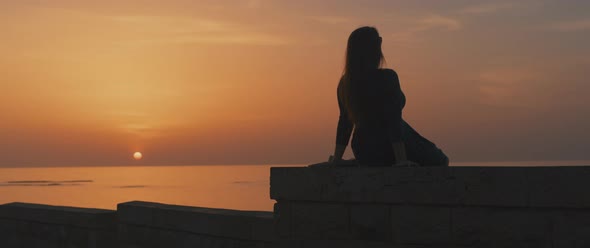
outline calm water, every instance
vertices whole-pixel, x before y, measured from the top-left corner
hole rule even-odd
[[[206,207],[248,210],[272,210],[274,201],[269,198],[269,184],[270,166],[159,166],[155,167],[65,167],[43,168],[0,168],[0,204],[11,202],[23,202],[111,209],[116,209],[116,203],[136,200],[160,202],[164,203]],[[537,166],[590,165],[590,161],[554,161],[550,162],[514,162],[492,163],[454,163],[453,166]]]

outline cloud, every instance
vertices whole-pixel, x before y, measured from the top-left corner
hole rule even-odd
[[[537,104],[536,99],[543,94],[537,86],[544,81],[535,70],[524,68],[503,68],[499,69],[495,69],[482,72],[477,80],[479,84],[480,103],[497,106],[531,106]]]
[[[511,9],[513,8],[517,5],[513,3],[490,3],[486,4],[482,4],[470,6],[464,8],[459,11],[461,13],[478,15],[485,14],[494,13],[502,10]]]
[[[336,16],[308,16],[307,18],[311,20],[323,23],[330,24],[340,24],[347,23],[351,22],[351,19],[346,17]]]
[[[41,18],[48,20],[46,25],[60,30],[71,36],[76,35],[90,40],[94,37],[99,39],[103,38],[101,32],[109,32],[118,35],[112,35],[108,40],[114,44],[134,45],[175,44],[188,44],[186,43],[265,45],[282,45],[292,43],[289,38],[279,35],[263,27],[250,23],[245,23],[225,18],[212,18],[197,16],[147,15],[107,14],[72,8],[51,8],[41,7],[34,9],[34,13]],[[64,25],[72,25],[67,28],[60,28]]]
[[[566,32],[568,32],[590,30],[590,19],[580,19],[582,20],[578,20],[561,22],[554,23],[548,26],[549,29],[552,30]]]
[[[110,19],[128,27],[133,30],[139,30],[143,35],[143,39],[132,40],[133,43],[156,44],[168,43],[173,44],[200,43],[225,44],[271,45],[284,45],[291,42],[285,38],[274,34],[261,31],[246,25],[207,19],[203,19],[188,17],[156,16],[111,16]]]
[[[449,31],[454,32],[462,29],[463,25],[459,20],[449,17],[438,15],[430,15],[417,20],[410,24],[408,28],[400,30],[400,31],[393,33],[388,36],[388,39],[396,43],[413,44],[421,41],[421,35],[430,31]]]
[[[401,31],[392,34],[388,36],[388,41],[391,41],[395,43],[407,44],[412,43],[418,42],[419,40],[414,32],[410,31]]]
[[[442,30],[453,31],[458,30],[462,28],[462,23],[456,19],[439,15],[431,15],[419,21],[419,25],[415,28],[417,31],[436,30]]]

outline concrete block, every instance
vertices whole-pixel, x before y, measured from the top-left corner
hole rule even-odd
[[[291,203],[291,237],[297,239],[350,239],[349,226],[349,209],[347,205],[324,203],[298,203]]]
[[[434,245],[438,246],[451,244],[451,210],[447,207],[408,206],[392,206],[391,211],[393,230],[394,243],[405,245]]]
[[[272,225],[273,215],[271,212],[255,211],[244,211],[194,207],[172,205],[144,202],[130,202],[118,204],[119,218],[123,223],[146,226],[162,229],[174,230],[198,234],[248,240],[260,238],[269,238],[272,236],[262,234],[264,229],[270,229]]]
[[[203,247],[202,244],[202,236],[194,234],[190,234],[185,236],[184,236],[182,241],[179,246],[176,247],[180,248],[186,248]]]
[[[153,218],[154,214],[153,213],[154,209],[159,206],[156,204],[152,204],[148,202],[142,202],[135,201],[122,203],[117,204],[117,216],[120,223],[130,224],[144,226],[153,226],[154,223]]]
[[[528,195],[528,188],[525,168],[511,167],[458,167],[452,169],[452,174],[455,179],[455,191],[459,200],[458,205],[475,206],[500,206],[523,207],[527,205]]]
[[[547,248],[552,247],[552,218],[550,213],[542,211],[536,211],[532,209],[485,208],[454,208],[452,211],[452,219],[453,243],[459,245],[469,245],[477,247],[494,247],[519,248],[524,247]]]
[[[276,244],[273,248],[325,248],[329,247],[346,248],[429,248],[433,247],[440,248],[452,248],[449,246],[433,246],[411,245],[404,245],[394,244],[387,242],[382,242],[362,240],[282,240]],[[458,247],[451,247],[454,248],[460,248]],[[475,248],[474,246],[469,248]],[[460,247],[463,248],[468,248],[466,247]]]
[[[91,236],[96,237],[96,236],[96,234],[89,235],[91,231],[84,229],[76,227],[67,227],[66,234],[67,232],[66,243],[67,243],[69,247],[96,247],[96,244],[92,243],[92,241],[96,241],[98,240],[95,238],[91,241]],[[112,243],[116,244],[116,242]],[[105,246],[100,246],[103,247]]]
[[[153,247],[180,247],[184,245],[190,241],[199,241],[194,239],[188,239],[187,237],[195,235],[188,233],[170,230],[158,229],[153,229],[152,232],[154,232],[154,236],[150,237],[152,241]]]
[[[186,231],[191,233],[242,239],[250,239],[252,233],[251,224],[251,220],[243,216],[231,216],[220,214],[197,212],[181,212],[169,209],[159,209],[154,212],[154,226],[160,228],[177,230],[182,231]]]
[[[157,234],[156,229],[149,227],[139,226],[124,224],[119,224],[119,230],[118,234],[119,242],[122,246],[133,247],[133,246],[140,247],[149,247],[153,244],[152,239]]]
[[[352,239],[375,241],[392,241],[392,226],[391,209],[389,205],[365,204],[360,205],[350,205],[350,234]]]
[[[392,204],[408,204],[431,205],[444,205],[457,204],[459,200],[458,195],[455,178],[452,174],[452,170],[448,167],[428,167],[406,168],[395,168],[387,167],[386,173],[382,175],[385,179],[381,189],[375,192],[376,196],[374,201]]]
[[[362,167],[344,168],[309,168],[305,167],[289,168],[271,168],[271,198],[283,201],[304,201],[346,203],[372,203],[395,204],[484,206],[515,207],[580,208],[590,208],[590,194],[586,194],[585,189],[590,188],[590,166],[573,166],[569,167],[428,167],[406,168],[385,167],[371,168]]]
[[[61,248],[65,246],[66,245],[55,243],[57,242],[48,242],[47,240],[37,237],[27,237],[25,240],[23,247],[30,248]]]
[[[291,237],[291,222],[292,220],[291,215],[291,211],[290,202],[286,201],[279,200],[274,206],[274,227],[276,231],[277,237],[283,239]]]
[[[312,172],[307,168],[303,168],[299,167],[295,168],[277,167],[279,168],[271,168],[270,187],[270,191],[271,199],[280,200],[320,200],[322,191],[322,181],[327,177],[326,173],[330,173],[330,170],[323,170],[319,169]]]
[[[100,248],[107,248],[118,247],[119,242],[118,237],[118,233],[115,231],[107,230],[109,231],[99,230],[101,231],[96,231],[90,232],[89,243],[88,247],[92,247],[92,243],[96,245],[93,247]]]
[[[554,214],[553,248],[585,248],[590,247],[590,212],[572,211],[562,212]]]
[[[358,168],[303,168],[271,168],[271,198],[279,200],[300,201],[324,201],[344,203],[380,203],[403,204],[411,203],[426,204],[451,204],[457,202],[454,181],[449,168],[441,167],[396,168],[392,167]]]
[[[67,235],[65,226],[39,223],[31,222],[30,225],[30,234],[34,237],[47,241],[47,242],[64,243],[66,242]]]
[[[18,234],[23,234],[30,233],[30,222],[22,220],[2,219],[0,219],[0,235],[4,235],[3,234],[8,232]]]
[[[541,167],[527,170],[529,197],[529,206],[534,207],[580,208],[590,209],[590,194],[587,192],[590,187],[590,166],[574,166],[570,167]]]
[[[270,217],[262,217],[251,220],[251,229],[252,233],[250,239],[257,241],[265,241],[269,242],[273,241],[277,239],[277,231],[275,228],[275,222],[274,217],[268,216]]]
[[[23,247],[24,243],[24,235],[28,235],[30,229],[28,224],[30,223],[23,221],[0,219],[0,241],[1,247],[12,248],[18,248]]]
[[[102,229],[109,229],[114,230],[116,227],[116,212],[111,210],[55,206],[37,204],[21,203],[7,203],[9,204],[0,205],[0,218],[18,220],[24,220],[34,222],[82,227]]]

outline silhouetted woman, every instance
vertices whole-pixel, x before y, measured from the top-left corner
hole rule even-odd
[[[337,129],[336,148],[331,163],[341,160],[354,128],[351,146],[356,159],[361,165],[372,166],[411,165],[415,162],[422,166],[448,166],[448,158],[436,145],[421,136],[402,119],[402,110],[405,105],[405,96],[401,90],[398,76],[394,70],[381,68],[384,58],[381,47],[382,39],[376,29],[372,27],[362,27],[352,32],[348,40],[344,73],[337,88],[338,103],[340,110],[340,115]]]

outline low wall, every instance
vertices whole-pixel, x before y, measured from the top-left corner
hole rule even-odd
[[[44,205],[21,203],[12,203],[8,204],[0,205],[0,247],[7,248],[19,248],[23,247],[30,248],[50,248],[65,247],[72,248],[76,247],[101,248],[106,248],[117,247],[116,220],[116,212],[108,210],[50,206]]]
[[[245,211],[179,206],[136,201],[119,204],[117,211],[53,206],[22,203],[11,203],[0,206],[0,248],[108,248],[195,247],[206,248],[229,247],[252,247],[261,248],[270,247],[276,236],[273,227],[273,212]]]
[[[50,206],[21,203],[0,204],[0,248],[40,247],[58,248],[91,247],[149,248],[154,247],[245,247],[270,248],[329,247],[454,248],[504,247],[565,248],[590,248],[590,167],[520,167],[370,168],[271,168],[271,198],[277,200],[274,213],[179,206],[145,202],[130,202],[119,204],[117,211]]]
[[[284,246],[295,247],[322,247],[333,245],[344,247],[543,247],[590,247],[590,167],[502,167],[388,168],[271,168],[271,198],[277,200],[275,212],[277,220],[277,230]]]
[[[269,247],[275,236],[273,229],[273,216],[272,212],[242,211],[193,207],[179,206],[145,202],[130,202],[118,205],[119,223],[119,233],[121,248],[151,247],[200,247],[204,248],[215,247],[255,247],[260,248]]]

